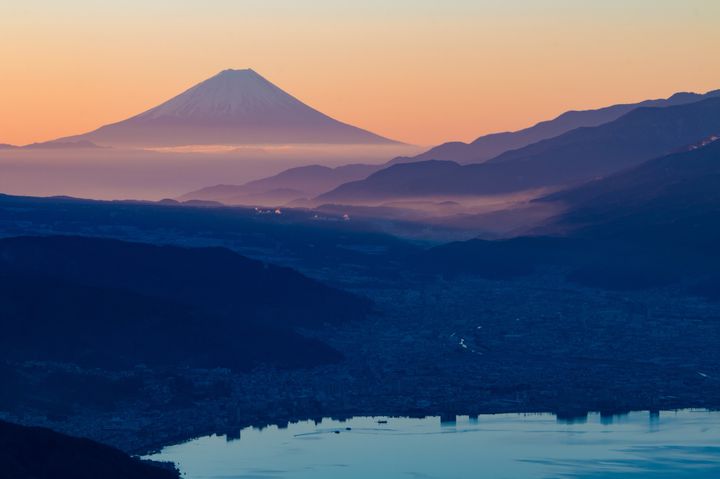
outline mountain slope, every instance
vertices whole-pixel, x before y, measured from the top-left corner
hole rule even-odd
[[[552,120],[542,122],[524,130],[486,135],[469,144],[458,142],[445,143],[414,157],[398,157],[382,165],[349,165],[331,169],[314,165],[290,169],[273,176],[242,185],[217,185],[190,192],[180,197],[182,201],[192,200],[219,201],[226,204],[284,204],[296,199],[313,197],[329,191],[347,182],[362,180],[379,170],[398,164],[431,160],[452,161],[462,164],[483,162],[508,151],[524,147],[530,144],[562,134],[579,127],[590,127],[610,122],[639,107],[663,107],[691,103],[705,99],[720,96],[720,89],[705,94],[677,93],[667,99],[649,100],[634,104],[620,104],[594,110],[567,112]]]
[[[674,285],[696,294],[720,300],[720,256],[716,245],[720,242],[720,142],[717,134],[688,149],[651,160],[641,165],[584,185],[548,196],[539,201],[564,204],[566,211],[535,231],[534,236],[514,238],[502,241],[475,240],[448,244],[434,248],[413,258],[413,264],[425,270],[447,274],[469,273],[492,277],[526,275],[551,264],[555,271],[564,271],[569,280],[589,286],[612,289],[641,289]]]
[[[36,273],[99,287],[118,288],[153,297],[158,297],[222,313],[245,314],[255,318],[258,312],[269,311],[274,313],[260,315],[266,323],[282,326],[315,326],[347,319],[360,319],[369,309],[369,302],[349,293],[337,290],[310,279],[291,269],[266,264],[240,255],[224,248],[184,248],[173,246],[163,246],[95,238],[56,236],[8,238],[0,240],[0,264],[5,270],[27,274]],[[278,297],[282,298],[282,305],[278,307]]]
[[[141,363],[164,366],[224,367],[243,370],[262,362],[287,367],[303,367],[337,361],[342,355],[326,345],[293,332],[296,327],[317,327],[323,324],[364,317],[370,306],[367,300],[320,284],[287,268],[280,268],[249,259],[221,248],[185,248],[78,237],[15,237],[0,240],[0,346],[6,358],[19,361],[42,360],[70,362],[92,367],[130,367]]]
[[[11,479],[58,479],[62,478],[85,479],[170,479],[180,477],[177,471],[133,458],[119,450],[90,440],[68,436],[43,428],[27,427],[0,421],[0,477]]]
[[[28,144],[19,148],[32,150],[49,149],[90,149],[101,148],[97,145],[87,140],[80,140],[76,141],[54,141]]]
[[[677,93],[666,99],[648,100],[633,104],[621,104],[593,110],[575,111],[569,111],[564,113],[552,120],[541,122],[529,128],[513,132],[505,132],[486,135],[481,137],[470,143],[456,142],[449,142],[435,147],[419,155],[410,158],[406,157],[396,158],[392,163],[424,161],[430,159],[453,161],[463,164],[484,162],[508,151],[518,149],[539,141],[555,137],[577,128],[598,126],[615,120],[635,109],[641,107],[663,107],[687,104],[710,98],[720,97],[720,89],[703,94],[689,93]]]
[[[263,204],[267,202],[275,202],[281,204],[296,199],[313,197],[330,190],[344,183],[364,178],[383,167],[382,165],[352,164],[332,168],[319,165],[311,165],[292,168],[270,177],[249,182],[242,185],[218,185],[205,188],[182,195],[179,200],[183,201],[194,200],[217,201],[226,204]]]
[[[434,195],[458,196],[498,194],[543,188],[555,188],[579,183],[637,165],[652,158],[668,154],[720,131],[720,97],[684,105],[661,108],[639,108],[610,123],[591,128],[579,128],[554,138],[536,143],[520,149],[507,152],[485,163],[461,166],[451,162],[422,162],[396,165],[376,173],[361,181],[347,183],[319,197],[322,201],[353,202],[402,197],[418,197]]]
[[[710,244],[720,239],[720,228],[715,226],[720,218],[720,142],[717,135],[687,150],[651,160],[636,167],[545,198],[540,201],[562,203],[568,211],[555,219],[554,226],[560,231],[570,228],[579,234],[610,236],[615,234],[626,236],[633,235],[656,240],[672,241],[679,235],[693,237],[692,241]]]
[[[104,126],[92,132],[62,139],[57,141],[88,141],[103,146],[130,147],[165,147],[195,145],[292,144],[304,143],[331,144],[387,144],[395,142],[366,131],[338,121],[306,105],[274,85],[252,70],[226,70],[160,105],[124,121]]]

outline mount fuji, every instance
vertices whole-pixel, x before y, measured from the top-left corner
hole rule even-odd
[[[100,146],[123,147],[173,147],[195,145],[229,145],[348,144],[377,145],[398,143],[365,130],[338,121],[310,107],[282,90],[251,69],[239,70],[225,70],[158,106],[126,120],[104,126],[89,133],[60,139],[55,141],[89,141]]]

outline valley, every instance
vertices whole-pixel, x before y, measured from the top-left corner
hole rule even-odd
[[[89,437],[131,452],[144,453],[167,444],[213,433],[232,435],[247,425],[261,426],[311,418],[368,415],[415,416],[544,411],[573,419],[592,411],[616,412],[694,407],[718,408],[720,399],[717,341],[720,336],[720,304],[688,293],[686,284],[648,285],[621,290],[584,286],[571,274],[576,264],[545,261],[535,264],[527,246],[509,244],[507,254],[522,253],[516,261],[532,268],[514,270],[514,263],[490,249],[487,256],[473,241],[426,250],[431,244],[406,241],[342,221],[317,224],[309,215],[258,215],[252,210],[217,208],[169,207],[163,205],[4,197],[0,201],[0,220],[9,235],[72,234],[186,246],[221,245],[258,259],[292,267],[373,303],[366,317],[295,329],[300,336],[320,343],[343,356],[341,361],[289,368],[260,364],[242,371],[222,366],[209,368],[198,365],[140,365],[130,368],[89,368],[55,360],[5,360],[5,383],[15,385],[0,410],[5,420],[44,425],[74,435]],[[71,389],[74,383],[88,389],[81,399]],[[458,249],[458,259],[470,269],[454,268],[454,249]],[[431,271],[422,266],[423,261],[435,266]],[[560,243],[558,251],[573,251]],[[500,263],[487,262],[495,256]]]
[[[374,300],[378,312],[367,319],[307,333],[339,350],[345,358],[339,364],[292,370],[263,367],[239,374],[226,369],[159,369],[138,367],[125,371],[84,371],[74,366],[55,363],[18,363],[20,385],[25,377],[44,385],[45,403],[38,397],[3,410],[3,419],[43,425],[72,434],[87,437],[137,453],[208,434],[227,434],[233,438],[241,428],[323,417],[343,418],[360,415],[413,416],[417,417],[509,412],[553,412],[564,418],[582,418],[589,410],[612,414],[635,410],[662,410],[689,407],[716,409],[720,404],[720,373],[716,343],[720,333],[720,305],[663,290],[629,293],[603,292],[571,285],[552,275],[524,280],[496,281],[464,278],[451,281],[435,281],[419,285],[378,282],[378,287],[353,290]],[[87,384],[95,377],[94,393],[68,407],[60,407],[57,378],[62,377]],[[93,402],[93,396],[106,391],[114,396],[114,402]]]

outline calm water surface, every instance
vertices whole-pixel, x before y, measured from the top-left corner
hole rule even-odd
[[[166,448],[149,458],[176,462],[187,479],[282,478],[294,479],[489,478],[521,479],[526,478],[626,478],[635,479],[654,478],[720,478],[720,413],[686,410],[656,414],[639,412],[610,418],[591,413],[585,422],[570,423],[558,420],[552,415],[522,415],[518,414],[484,415],[474,418],[458,416],[456,421],[442,422],[440,418],[411,419],[405,418],[354,418],[346,421],[324,420],[318,424],[310,421],[291,424],[286,428],[270,427],[261,430],[250,428],[242,430],[239,439],[229,440],[224,436],[210,436]]]

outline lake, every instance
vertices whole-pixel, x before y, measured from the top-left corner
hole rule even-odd
[[[580,478],[587,479],[610,478],[688,478],[699,479],[720,477],[720,413],[694,410],[655,413],[636,412],[620,416],[605,416],[590,414],[583,420],[563,421],[550,414],[511,414],[460,416],[448,422],[436,417],[419,419],[358,417],[344,421],[325,419],[318,423],[307,421],[290,424],[286,427],[248,428],[241,430],[239,439],[230,440],[224,436],[207,436],[167,448],[148,458],[176,462],[187,479],[247,479],[426,478]]]

